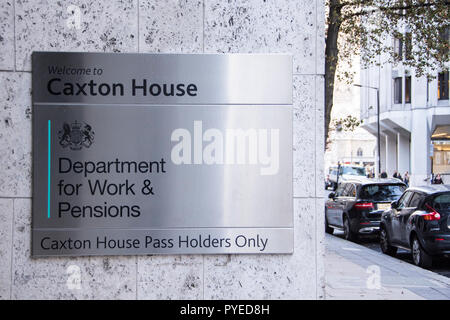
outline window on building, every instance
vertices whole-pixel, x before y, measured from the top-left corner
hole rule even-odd
[[[395,104],[399,104],[402,103],[402,77],[397,77],[395,78],[394,79],[394,102]]]
[[[357,152],[357,156],[360,157],[362,157],[363,156],[363,152],[362,148],[358,148]]]
[[[450,140],[444,140],[432,140],[433,149],[432,164],[432,173],[436,174],[449,173],[450,171]],[[445,126],[445,131],[450,134],[449,130],[450,126]],[[440,126],[436,127],[440,129]],[[436,128],[435,132],[438,130]],[[441,129],[442,132],[442,126]]]
[[[405,103],[411,103],[411,76],[407,76],[406,78],[405,76]]]
[[[448,54],[450,41],[450,27],[445,27],[439,31],[439,35],[441,40],[440,53],[441,54],[443,55]]]
[[[400,61],[402,60],[403,48],[403,42],[401,38],[399,37],[394,37],[394,56],[396,61]]]
[[[412,34],[409,32],[408,31],[405,35],[405,60],[411,60],[413,59],[412,52]]]
[[[434,159],[433,164],[437,165],[441,165],[443,161],[442,160],[443,153],[439,151],[434,151],[433,159],[433,161]]]
[[[440,72],[438,76],[438,100],[449,100],[449,72],[447,71],[443,72]]]

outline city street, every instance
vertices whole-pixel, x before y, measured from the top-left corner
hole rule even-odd
[[[429,270],[431,271],[450,278],[450,259],[440,259],[433,262],[433,267]],[[371,237],[367,236],[359,239],[358,244],[375,251],[381,253],[381,247],[380,249],[379,239],[376,237]],[[414,265],[410,252],[399,248],[395,257],[400,260]],[[344,235],[343,231],[335,229],[333,235],[334,236],[343,239]],[[325,190],[326,197],[325,200],[327,200],[330,190]]]
[[[433,262],[433,267],[429,270],[450,278],[450,259],[441,259]],[[381,253],[380,245],[378,239],[374,237],[366,237],[359,240],[358,244],[373,250]],[[398,249],[398,251],[395,257],[396,258],[409,263],[413,264],[412,256],[410,252],[402,249]],[[335,236],[343,239],[343,231],[335,230],[333,236]]]
[[[446,300],[450,298],[450,279],[439,274],[416,266],[410,263],[389,256],[368,248],[359,244],[347,241],[340,237],[327,234],[325,243],[326,247],[325,270],[326,285],[325,290],[325,299],[330,300],[354,300],[358,299],[383,300],[395,299],[400,300],[427,300],[431,299]]]

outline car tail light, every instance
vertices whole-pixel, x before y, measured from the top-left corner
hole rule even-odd
[[[360,210],[374,209],[373,203],[369,202],[364,202],[366,203],[355,203],[354,206],[355,209]]]
[[[426,210],[427,208],[427,213],[424,215],[423,216],[424,220],[429,221],[435,221],[440,220],[440,214],[433,208],[430,205],[426,204],[425,203]]]

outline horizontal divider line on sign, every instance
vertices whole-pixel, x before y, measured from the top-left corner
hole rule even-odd
[[[253,103],[244,104],[226,103],[166,103],[138,103],[134,104],[126,103],[84,103],[52,102],[33,102],[34,105],[61,106],[59,105],[70,106],[153,106],[157,107],[161,106],[185,106],[189,107],[196,106],[220,106],[224,105],[237,106],[257,106],[255,107],[262,106],[292,106],[292,104],[281,103],[277,104]]]
[[[34,227],[33,230],[36,231],[54,231],[65,230],[63,231],[72,230],[138,230],[157,231],[172,230],[170,231],[182,230],[186,230],[209,229],[278,229],[293,229],[293,226],[273,227],[230,227],[176,227],[170,228],[172,227],[160,228],[134,228],[112,227],[91,227],[85,228],[87,227],[77,228],[61,228],[57,227],[51,228],[44,228]]]

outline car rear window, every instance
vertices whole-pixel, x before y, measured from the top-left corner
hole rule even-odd
[[[440,194],[433,199],[433,208],[437,209],[438,210],[450,210],[450,192],[448,193]]]
[[[398,199],[402,194],[406,188],[405,186],[400,184],[396,185],[392,184],[388,185],[375,184],[371,185],[366,185],[362,187],[360,194],[360,198],[364,200],[379,201],[394,201]]]
[[[364,176],[366,175],[365,170],[364,168],[356,167],[341,167],[341,174],[352,175],[360,176]]]

